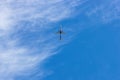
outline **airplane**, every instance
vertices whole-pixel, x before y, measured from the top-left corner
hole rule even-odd
[[[64,34],[64,30],[63,32],[62,27],[61,25],[60,28],[57,33],[58,34],[60,35],[59,40],[62,40],[62,34]]]

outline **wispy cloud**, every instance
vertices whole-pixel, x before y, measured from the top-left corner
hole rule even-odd
[[[82,0],[0,0],[0,80],[15,80],[16,75],[17,76],[27,76],[36,71],[33,70],[39,65],[42,65],[43,62],[52,55],[56,53],[56,50],[61,44],[56,43],[56,41],[52,39],[55,36],[49,31],[55,27],[51,27],[51,23],[55,23],[60,21],[66,18],[70,17],[74,15],[73,12],[76,6],[80,5],[85,2]],[[89,5],[82,5],[89,7],[84,13],[91,19],[96,16],[97,18],[94,20],[98,19],[101,21],[105,22],[117,19],[119,19],[120,5],[119,7],[120,0],[108,1],[103,4],[98,5],[90,7],[92,3],[89,3],[89,0],[86,0],[88,4]],[[78,7],[77,10],[75,10],[79,12]],[[39,73],[42,73],[42,69],[41,72]]]
[[[96,22],[96,18],[98,22],[103,23],[108,23],[113,21],[116,20],[120,19],[120,14],[119,16],[120,12],[120,4],[119,6],[120,2],[119,0],[115,0],[111,1],[112,0],[107,0],[105,1],[101,0],[101,3],[99,0],[99,4],[93,4],[92,6],[90,5],[88,10],[86,12],[87,16],[90,18],[95,20]]]
[[[48,58],[48,57],[52,55],[57,51],[55,51],[59,44],[55,44],[57,43],[53,40],[52,41],[48,39],[52,39],[53,35],[48,32],[50,31],[49,30],[53,28],[49,25],[54,22],[57,22],[70,16],[74,8],[80,0],[70,0],[72,1],[66,0],[67,1],[61,0],[51,0],[53,1],[47,0],[0,0],[0,80],[15,80],[16,75],[17,76],[28,75],[33,71],[35,67],[42,64],[44,60]]]

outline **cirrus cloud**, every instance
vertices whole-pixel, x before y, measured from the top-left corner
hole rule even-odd
[[[42,65],[43,61],[49,57],[50,56],[54,54],[56,49],[59,45],[53,40],[48,40],[53,38],[50,38],[55,36],[51,35],[53,34],[49,34],[51,37],[49,36],[48,38],[48,36],[49,30],[53,29],[51,28],[49,28],[51,23],[56,22],[57,22],[70,16],[72,12],[72,11],[77,4],[77,3],[74,2],[77,2],[81,0],[71,0],[73,1],[65,0],[67,1],[61,0],[51,0],[53,1],[45,0],[0,0],[0,44],[0,80],[16,80],[15,77],[18,76],[27,76],[33,73],[35,68],[39,65]],[[75,4],[73,5],[72,5],[73,3]]]

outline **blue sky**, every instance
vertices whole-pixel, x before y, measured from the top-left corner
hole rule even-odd
[[[119,38],[120,31],[120,26],[119,28],[120,22],[120,0],[114,0],[87,0],[83,1],[83,0],[52,0],[53,1],[45,0],[1,0],[0,3],[0,45],[0,80],[119,80],[120,70],[120,61],[119,57],[120,49],[119,51],[120,43],[119,45],[120,37]],[[63,36],[63,40],[59,42],[59,36],[55,34],[58,29],[61,24],[65,33]]]
[[[110,25],[112,26],[110,27],[109,28],[107,24],[106,26],[95,29],[89,29],[85,30],[79,34],[79,38],[77,38],[70,43],[72,44],[69,44],[66,46],[64,48],[61,52],[61,53],[51,58],[49,62],[49,66],[47,63],[47,68],[48,68],[54,71],[53,74],[45,78],[45,80],[58,80],[62,79],[69,80],[118,80],[120,79],[119,74],[120,74],[120,70],[119,55],[120,57],[119,51],[120,53],[119,47],[120,47],[119,43],[118,43],[120,39],[119,36],[120,31],[119,30],[120,28],[117,26]]]

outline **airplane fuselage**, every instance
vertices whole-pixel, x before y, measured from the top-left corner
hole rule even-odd
[[[62,34],[64,33],[61,27],[60,29],[57,33],[59,34],[59,39],[62,40]]]

